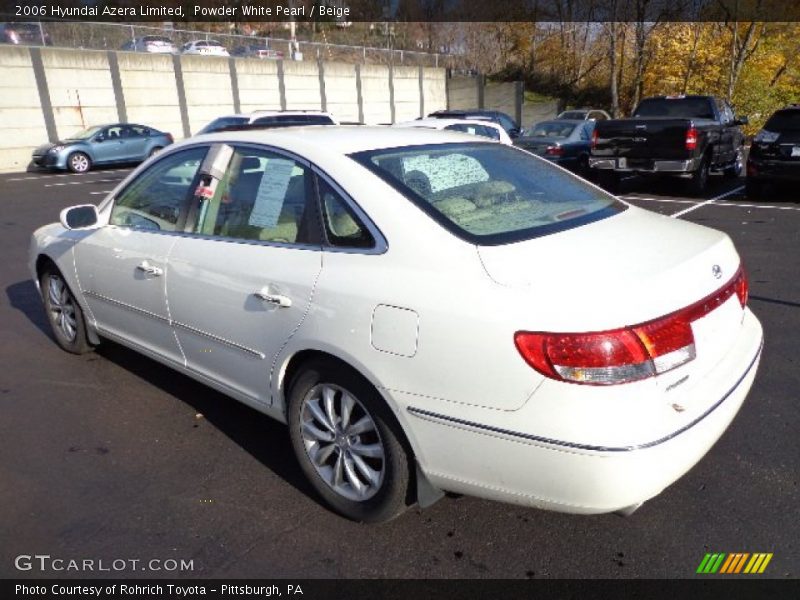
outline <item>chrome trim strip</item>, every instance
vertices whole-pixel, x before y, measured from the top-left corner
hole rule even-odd
[[[139,314],[150,317],[168,324],[172,324],[170,319],[166,317],[120,301],[103,295],[90,290],[82,292],[85,295],[100,300]]]
[[[91,291],[84,291],[83,294],[139,314],[150,317],[174,327],[202,336],[255,357],[261,360],[265,360],[265,355],[261,352],[236,343],[226,339],[171,319],[125,303]]]
[[[175,327],[201,336],[238,350],[262,360],[265,359],[265,355],[259,351],[246,347],[229,340],[179,322],[173,320],[172,325]]]
[[[428,411],[414,407],[408,407],[408,412],[417,417],[439,420],[476,429],[547,444],[575,449],[602,452],[625,452],[650,448],[668,441],[691,428],[704,419],[724,402],[739,386],[748,375],[761,354],[763,347],[763,338],[758,350],[745,371],[732,387],[713,405],[702,414],[692,421],[674,432],[657,440],[642,444],[620,447],[583,444],[548,438],[542,436],[509,430],[456,418]]]

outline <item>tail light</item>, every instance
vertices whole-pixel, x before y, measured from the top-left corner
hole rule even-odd
[[[552,156],[563,156],[564,152],[563,147],[557,145],[553,145],[546,148],[545,155]]]
[[[696,127],[692,126],[686,131],[685,146],[687,150],[694,150],[697,146],[698,133]]]
[[[594,148],[596,147],[599,139],[598,129],[597,131],[596,127],[593,131],[591,141],[591,147]]]
[[[166,133],[165,135],[169,143],[174,143],[174,139],[171,133]]]
[[[633,326],[600,332],[572,333],[517,332],[514,337],[515,344],[523,359],[537,371],[550,378],[568,382],[597,385],[610,385],[639,380],[667,372],[694,359],[696,355],[692,323],[713,311],[735,294],[744,309],[748,296],[748,281],[741,267],[734,278],[716,292],[685,308],[655,320]]]

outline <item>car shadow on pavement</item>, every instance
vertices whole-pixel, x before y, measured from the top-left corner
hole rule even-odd
[[[104,340],[95,353],[191,407],[196,413],[200,413],[206,421],[242,448],[275,474],[298,490],[322,505],[311,485],[306,481],[293,454],[287,429],[285,425],[190,378],[145,356],[109,340]],[[33,281],[27,280],[9,285],[5,290],[11,306],[25,315],[30,322],[52,340],[52,335],[42,303]]]
[[[5,291],[11,307],[16,309],[23,313],[28,319],[33,324],[40,330],[52,339],[51,333],[48,321],[43,307],[41,298],[32,280],[26,280],[9,285]]]
[[[251,455],[268,469],[298,490],[322,505],[314,490],[306,481],[294,456],[287,429],[285,425],[245,405],[135,351],[114,342],[104,339],[101,345],[96,348],[96,354],[108,360],[189,406],[206,421]]]

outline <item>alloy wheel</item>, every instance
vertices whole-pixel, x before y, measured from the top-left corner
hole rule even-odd
[[[62,279],[55,275],[51,275],[48,279],[48,293],[50,317],[53,323],[68,342],[72,342],[76,339],[77,331],[77,319],[74,301],[66,285]]]
[[[300,431],[307,457],[319,476],[334,492],[351,501],[362,502],[374,496],[382,486],[386,469],[386,459],[384,445],[375,422],[362,403],[346,389],[329,383],[321,383],[311,388],[303,399],[300,414]]]

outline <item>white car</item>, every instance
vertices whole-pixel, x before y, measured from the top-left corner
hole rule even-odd
[[[509,145],[513,143],[511,138],[502,126],[487,120],[461,119],[427,118],[421,118],[416,120],[398,123],[393,127],[406,127],[423,128],[461,132],[483,137]]]
[[[218,117],[201,129],[198,134],[212,133],[231,128],[243,127],[249,125],[257,125],[281,127],[307,125],[339,125],[338,121],[328,112],[315,110],[257,110],[250,113],[243,113]]]
[[[569,513],[629,512],[683,475],[709,450],[738,412],[753,381],[761,354],[763,328],[746,304],[748,289],[740,258],[726,233],[632,207],[548,162],[516,148],[463,134],[410,128],[308,127],[213,133],[170,146],[135,170],[100,204],[65,208],[59,221],[33,232],[29,268],[39,287],[56,342],[67,351],[82,354],[105,338],[129,346],[288,425],[291,444],[309,481],[332,508],[351,519],[373,522],[391,519],[415,501],[426,507],[445,490]]]
[[[194,55],[204,55],[228,57],[229,53],[225,47],[221,42],[214,40],[196,40],[188,42],[182,46],[181,51],[183,54]]]

